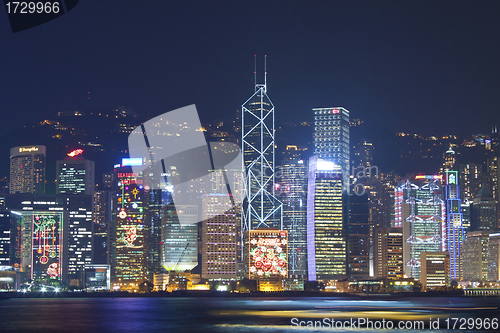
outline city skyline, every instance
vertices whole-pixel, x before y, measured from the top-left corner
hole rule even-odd
[[[186,331],[293,331],[297,328],[363,329],[360,321],[371,322],[372,329],[464,329],[498,329],[498,298],[500,294],[500,48],[500,2],[494,0],[388,1],[245,1],[189,2],[121,0],[63,0],[47,2],[4,2],[8,16],[0,14],[0,221],[0,299],[16,299],[0,304],[2,330],[98,331],[147,329]],[[43,16],[52,20],[20,32],[19,25],[39,22]],[[29,12],[11,13],[25,5]]]
[[[203,122],[214,116],[219,117],[238,109],[254,82],[254,55],[257,55],[257,77],[260,82],[264,74],[263,57],[268,54],[268,85],[275,104],[279,106],[277,121],[303,121],[300,113],[313,108],[342,105],[374,127],[372,135],[398,131],[443,135],[450,132],[479,133],[500,122],[496,90],[500,68],[497,61],[500,50],[494,40],[500,30],[496,19],[500,6],[495,0],[476,3],[461,1],[426,2],[415,4],[390,1],[382,3],[362,2],[265,3],[255,2],[223,2],[213,5],[199,3],[192,9],[183,4],[155,3],[155,10],[146,7],[138,11],[134,1],[100,3],[88,1],[79,3],[68,15],[38,27],[12,35],[5,19],[0,20],[0,30],[4,56],[1,99],[4,121],[1,130],[5,133],[35,117],[45,117],[54,111],[112,108],[122,105],[154,115],[195,103],[198,107]],[[459,120],[470,114],[473,109],[475,115],[466,122]],[[217,93],[218,89],[225,91],[224,99]],[[295,89],[301,89],[301,95],[291,94]]]

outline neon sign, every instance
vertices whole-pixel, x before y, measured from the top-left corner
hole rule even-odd
[[[70,157],[74,157],[82,154],[85,151],[82,149],[76,149],[67,154]]]
[[[20,149],[19,147],[19,152],[29,152],[38,151],[39,148],[37,147],[21,147]]]
[[[457,185],[458,171],[445,171],[446,175],[446,184],[449,185]]]
[[[142,165],[142,158],[122,158],[122,166],[138,166]]]

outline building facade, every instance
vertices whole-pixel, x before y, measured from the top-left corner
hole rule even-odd
[[[314,132],[313,136],[314,144],[314,153],[320,159],[332,161],[340,166],[342,171],[344,186],[347,186],[349,177],[350,159],[349,119],[349,111],[342,107],[334,107],[332,108],[317,108],[313,109],[314,121]]]
[[[95,164],[93,161],[82,159],[66,159],[66,160],[57,160],[57,179],[56,194],[81,194],[92,195],[94,194],[95,180]]]
[[[277,180],[277,188],[278,198],[283,204],[283,229],[287,231],[288,235],[288,257],[289,263],[288,267],[290,276],[294,276],[304,278],[307,276],[307,190],[308,168],[308,161],[300,158],[293,157],[282,161],[279,171],[279,176]]]
[[[10,153],[10,172],[9,193],[12,194],[16,193],[25,194],[45,194],[45,178],[46,156],[46,147],[42,145],[38,145],[36,146],[24,146],[11,148]]]
[[[237,228],[239,220],[238,207],[232,206],[227,198],[227,194],[205,194],[202,199],[202,232],[201,236],[202,240],[202,249],[201,253],[202,263],[201,277],[204,279],[215,280],[235,280],[237,276],[237,245],[238,241],[237,232]]]
[[[404,242],[403,237],[403,232],[402,228],[374,228],[374,278],[393,279],[400,279],[404,277],[403,246]]]
[[[199,221],[198,212],[198,205],[167,205],[162,208],[161,241],[161,265],[169,272],[183,272],[191,270],[198,265],[198,225],[195,223]],[[187,221],[191,220],[192,224],[180,224],[178,216],[182,214],[183,221]]]
[[[313,156],[309,161],[308,193],[307,202],[307,242],[308,264],[308,277],[309,281],[342,279],[346,277],[347,271],[347,244],[343,208],[343,180],[341,167],[329,161],[325,161]]]

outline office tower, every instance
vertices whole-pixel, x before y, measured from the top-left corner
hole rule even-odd
[[[356,168],[361,166],[366,169],[370,169],[373,165],[373,144],[370,142],[364,140],[358,144],[355,148],[354,155],[355,157],[353,161],[351,161],[353,167]],[[371,175],[371,177],[377,178],[378,174],[374,175]]]
[[[486,168],[487,170],[486,175],[487,173],[487,185],[492,191],[493,198],[497,204],[497,214],[500,210],[500,193],[499,189],[500,169],[500,159],[498,155],[487,160]],[[500,229],[500,214],[498,214],[498,226]],[[495,147],[496,151],[498,150],[498,147]],[[498,133],[494,134],[498,137]]]
[[[10,153],[10,176],[9,193],[13,194],[18,193],[45,194],[45,173],[46,147],[41,145],[36,146],[24,146],[11,148]]]
[[[399,279],[404,277],[403,248],[403,232],[402,228],[374,228],[374,275],[376,278],[391,279]]]
[[[132,168],[128,167],[117,167],[115,170],[115,178],[116,186],[113,218],[115,219],[114,232],[115,236],[111,260],[114,265],[114,283],[121,283],[120,288],[135,288],[134,285],[141,282],[147,278],[147,251],[149,230],[145,220],[144,204],[147,202],[147,193],[144,188],[142,174],[132,172]]]
[[[487,179],[486,183],[488,187],[492,190],[492,194],[494,199],[497,203],[500,201],[500,194],[498,186],[499,182],[500,174],[500,158],[497,156],[487,159],[486,169],[487,169],[486,175],[487,173]]]
[[[462,213],[460,196],[460,190],[458,184],[458,171],[446,170],[445,172],[445,189],[446,211],[446,233],[447,249],[449,253],[449,259],[450,267],[449,271],[451,280],[461,280],[461,272],[462,272],[460,256],[462,243],[465,236],[465,230],[462,223]]]
[[[490,233],[488,240],[488,281],[493,281],[497,282],[500,281],[500,233]]]
[[[305,278],[307,275],[307,192],[308,164],[307,160],[301,159],[295,154],[291,154],[297,152],[296,146],[287,146],[285,157],[288,155],[290,158],[283,160],[277,178],[277,188],[278,198],[283,204],[283,229],[288,232],[288,246],[289,272],[290,276]]]
[[[472,202],[475,195],[480,190],[483,179],[482,165],[471,163],[468,164],[460,164],[459,173],[459,184],[461,188],[461,194],[462,202],[465,203]]]
[[[78,159],[75,157],[57,161],[57,181],[56,194],[80,194],[93,195],[94,193],[95,179],[95,162],[83,159]]]
[[[462,222],[465,231],[470,231],[471,229],[471,209],[472,201],[464,202],[466,201],[461,201]]]
[[[167,205],[162,208],[161,241],[161,264],[168,272],[184,272],[193,269],[198,263],[198,227],[197,222],[199,221],[198,214],[198,205]],[[182,214],[183,221],[192,221],[192,224],[180,224],[178,216]]]
[[[307,237],[308,271],[309,281],[341,279],[346,277],[346,234],[344,225],[343,202],[342,170],[340,166],[330,161],[324,161],[313,155],[309,161],[308,191],[307,204]]]
[[[475,231],[478,230],[489,230],[493,231],[498,230],[497,204],[493,198],[492,193],[484,183],[481,188],[477,193],[472,201],[471,210],[471,230]]]
[[[111,245],[110,236],[111,236],[109,228],[111,227],[114,213],[114,197],[116,197],[111,190],[99,190],[94,191],[94,223],[93,244],[94,248],[93,255],[93,264],[110,264],[110,243]]]
[[[242,237],[245,231],[261,228],[277,228],[282,229],[282,204],[276,199],[275,192],[275,141],[274,106],[267,94],[267,84],[256,84],[255,92],[242,106],[242,153],[244,172],[244,191],[242,203]]]
[[[420,266],[421,268],[420,255],[421,252],[441,252],[446,249],[447,245],[446,240],[446,208],[445,203],[442,198],[441,176],[435,175],[416,175],[414,184],[408,180],[398,186],[395,191],[396,206],[396,217],[395,226],[402,225],[405,241],[403,251],[405,266],[405,275],[412,278],[420,279]]]
[[[68,225],[68,210],[66,198],[49,195],[14,194],[6,197],[6,205],[10,211],[12,231],[12,248],[13,252],[11,255],[13,266],[17,267],[27,275],[28,279],[46,283],[57,282],[68,283],[68,239],[67,235]]]
[[[463,281],[486,281],[488,273],[488,249],[489,231],[482,231],[473,231],[468,233],[467,236],[462,245],[462,250],[461,257],[463,269]]]
[[[159,189],[150,189],[148,193],[147,208],[147,212],[145,215],[149,231],[148,257],[148,280],[153,281],[154,274],[162,273],[163,270],[161,264],[161,223],[162,209],[165,193],[166,191]]]
[[[5,198],[0,196],[0,266],[6,266],[11,265],[10,250],[11,243],[10,230],[10,214],[8,210],[5,205]]]
[[[248,268],[245,270],[247,273],[246,278],[253,280],[277,280],[288,277],[287,238],[287,232],[283,230],[268,228],[262,228],[245,232],[244,260],[245,264]]]
[[[421,269],[421,278],[420,280],[424,289],[431,289],[443,287],[446,287],[450,285],[449,262],[449,256],[448,252],[421,252],[421,256],[420,260],[422,264]]]
[[[236,265],[237,253],[237,244],[238,240],[237,233],[237,226],[239,221],[238,208],[231,205],[226,194],[211,193],[207,194],[202,197],[202,247],[202,265],[201,276],[203,279],[216,280],[235,280],[237,276],[237,269]]]
[[[93,196],[89,195],[69,195],[61,197],[65,204],[65,209],[68,215],[67,224],[67,236],[62,235],[67,238],[68,263],[67,268],[69,285],[71,286],[83,288],[84,274],[85,265],[92,264],[93,254]]]
[[[361,195],[355,195],[346,196],[345,203],[345,214],[347,217],[347,250],[348,272],[349,277],[355,279],[364,279],[369,278],[370,274],[369,265],[370,239],[370,231],[371,227],[370,220],[370,209],[368,192]]]
[[[349,131],[349,111],[341,107],[335,107],[333,108],[319,108],[313,109],[314,117],[314,153],[320,159],[334,162],[336,164],[341,166],[343,177],[344,186],[347,186],[349,178],[350,157],[349,148],[350,150]]]

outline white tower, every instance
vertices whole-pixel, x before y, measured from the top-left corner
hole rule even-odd
[[[246,231],[261,228],[277,228],[282,229],[282,203],[275,196],[275,160],[274,156],[275,146],[274,107],[267,94],[267,71],[265,71],[265,84],[255,84],[255,92],[242,106],[242,154],[244,170],[243,177],[244,189],[243,193],[242,222],[241,236]]]

